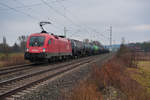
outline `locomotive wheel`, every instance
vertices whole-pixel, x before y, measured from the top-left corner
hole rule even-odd
[[[48,59],[48,63],[54,62],[52,60],[52,59]]]

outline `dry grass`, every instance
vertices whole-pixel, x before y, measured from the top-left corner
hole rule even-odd
[[[150,52],[138,52],[137,55],[137,60],[142,61],[150,61]]]
[[[139,61],[138,63],[138,67],[146,71],[150,72],[150,61]]]
[[[99,77],[99,84],[101,84],[100,86],[104,85],[104,87],[108,86],[110,85],[115,87],[119,89],[124,93],[126,94],[127,98],[123,98],[123,100],[125,99],[126,100],[150,100],[149,95],[148,96],[147,92],[144,87],[143,87],[136,81],[129,77],[131,76],[127,75],[126,70],[126,66],[123,65],[123,63],[120,63],[122,62],[115,58],[111,60],[110,59],[109,63],[105,64],[99,72],[98,72],[99,74],[94,77],[100,76]]]
[[[132,78],[142,85],[142,86],[146,88],[149,95],[150,95],[150,61],[139,61],[138,68],[139,69],[134,70],[136,69],[130,68],[129,67],[128,72]]]
[[[24,60],[24,54],[22,53],[13,53],[15,54],[10,54],[7,56],[1,54],[0,61],[0,66],[3,67],[11,66],[16,65],[28,63],[28,62]]]
[[[0,61],[0,67],[3,67],[4,63],[3,61]]]
[[[117,93],[118,97],[116,97],[116,100],[120,98],[122,98],[119,100],[150,100],[150,97],[145,88],[135,80],[130,77],[129,73],[127,73],[126,69],[128,68],[125,63],[126,61],[121,60],[123,59],[119,59],[115,57],[114,58],[105,63],[101,68],[100,68],[96,66],[93,67],[93,70],[89,79],[83,82],[82,82],[74,88],[70,96],[69,94],[69,99],[67,100],[100,100],[104,99],[102,95],[102,90],[106,88],[111,86],[116,88],[123,92],[126,95],[124,96],[119,96]],[[109,100],[112,100],[110,97]],[[132,68],[135,69],[137,68]],[[144,79],[143,81],[145,81]]]
[[[70,100],[102,100],[102,96],[98,89],[98,86],[97,88],[96,84],[93,83],[88,81],[83,81],[85,82],[82,82],[74,88],[73,92],[68,96],[68,93],[66,97],[68,97],[65,99]]]

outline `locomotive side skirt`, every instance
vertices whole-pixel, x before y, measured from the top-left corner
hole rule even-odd
[[[50,59],[50,58],[58,56],[58,57],[65,56],[70,56],[73,54],[71,53],[30,53],[26,52],[25,55],[25,59],[30,60],[36,60],[40,59],[38,60],[44,59],[42,60],[46,59]]]

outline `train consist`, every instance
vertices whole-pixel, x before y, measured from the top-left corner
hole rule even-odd
[[[72,39],[68,39],[62,36],[57,36],[53,34],[48,34],[42,27],[43,31],[40,33],[38,33],[32,34],[28,37],[26,46],[25,59],[30,61],[33,62],[48,60],[49,62],[60,59],[73,58],[84,56],[88,56],[98,54],[104,53],[108,53],[109,51],[101,46],[98,46],[91,43],[87,43],[77,40]],[[42,24],[39,25],[42,26]]]

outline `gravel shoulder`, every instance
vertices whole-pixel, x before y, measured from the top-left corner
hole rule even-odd
[[[17,94],[20,96],[15,95],[14,98],[16,100],[64,100],[64,98],[63,96],[68,94],[63,94],[69,91],[80,81],[87,78],[91,70],[93,65],[101,66],[101,64],[109,59],[112,55],[113,54],[106,54],[104,55],[94,56],[98,58],[97,59],[91,63],[89,64],[84,65],[76,69],[71,72],[67,73],[63,75],[61,75],[56,78],[54,78],[50,80],[44,82],[31,88],[26,90],[27,91],[23,91]]]

